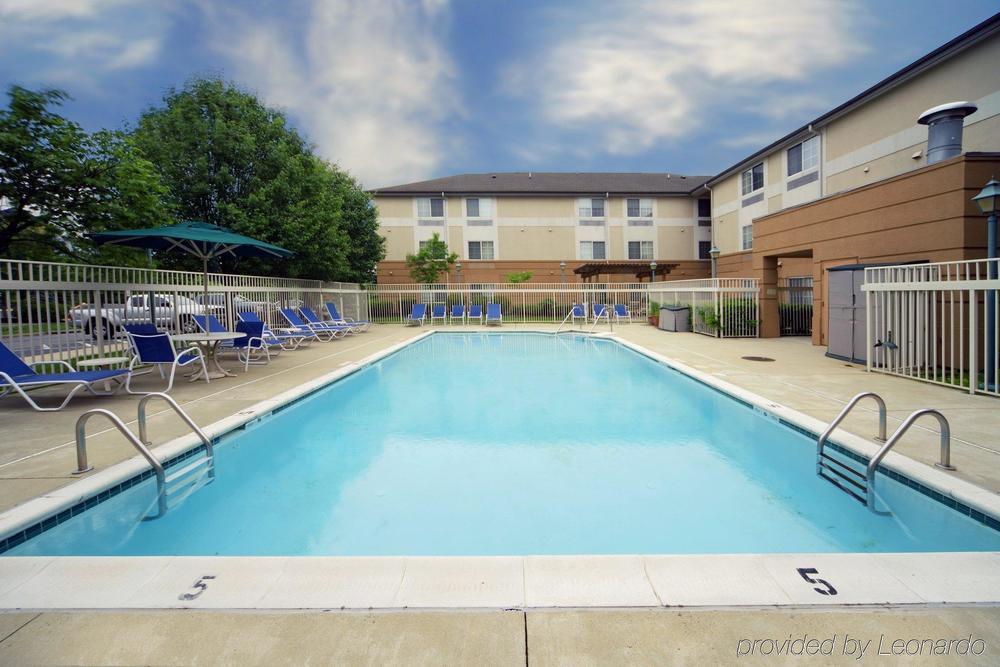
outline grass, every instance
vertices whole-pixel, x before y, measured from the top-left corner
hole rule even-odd
[[[32,324],[0,324],[0,331],[4,332],[8,335],[31,335],[61,333],[67,333],[76,331],[76,328],[66,323],[60,322],[56,323]]]

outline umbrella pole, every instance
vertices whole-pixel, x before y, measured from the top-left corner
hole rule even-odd
[[[209,312],[208,285],[208,257],[206,254],[203,258],[203,283],[204,287],[203,314],[206,318],[206,324],[207,322],[207,316]]]

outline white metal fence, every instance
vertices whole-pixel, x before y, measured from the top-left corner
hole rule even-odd
[[[449,284],[432,285],[365,285],[368,298],[368,315],[374,322],[402,322],[411,312],[414,304],[422,303],[427,305],[427,317],[430,318],[435,309],[450,316],[453,306],[462,305],[466,309],[473,305],[481,306],[484,313],[488,303],[500,304],[504,321],[526,323],[559,323],[565,318],[575,304],[583,304],[587,321],[593,321],[593,305],[602,305],[611,310],[616,304],[625,306],[634,320],[645,319],[649,310],[647,285],[639,283],[618,283],[571,285],[564,284],[528,283],[514,285],[507,283],[485,284]]]
[[[255,311],[272,326],[284,323],[279,308],[309,306],[323,314],[325,302],[334,302],[345,317],[364,317],[367,304],[358,285],[352,284],[230,274],[209,274],[207,300],[204,293],[203,273],[9,260],[0,260],[0,339],[18,355],[37,361],[122,354],[127,347],[122,328],[125,324],[155,321],[157,328],[173,331],[192,331],[195,326],[193,315],[214,314],[228,327],[234,327],[239,311]]]
[[[779,316],[779,331],[781,336],[802,336],[811,335],[812,331],[814,286],[812,277],[791,277],[779,279],[777,289]]]
[[[865,269],[866,317],[869,352],[867,356],[868,369],[948,386],[963,388],[971,392],[998,396],[997,379],[1000,375],[1000,363],[995,352],[1000,344],[998,337],[998,298],[1000,282],[997,278],[998,260],[971,260],[965,261],[869,268]]]
[[[404,321],[415,303],[428,304],[428,317],[436,306],[443,306],[450,315],[452,305],[500,304],[505,322],[561,323],[575,303],[584,305],[587,323],[593,323],[595,303],[612,310],[616,304],[625,306],[634,321],[643,321],[650,314],[650,302],[691,305],[695,330],[715,336],[756,336],[757,289],[755,281],[730,279],[647,283],[565,283],[398,285],[366,285],[231,274],[209,274],[206,299],[202,273],[0,259],[0,339],[17,354],[33,361],[72,359],[123,354],[127,347],[123,326],[153,321],[159,329],[178,332],[195,330],[194,314],[214,314],[229,328],[234,328],[240,311],[256,311],[271,327],[285,324],[280,308],[309,306],[325,316],[325,303],[334,302],[343,316],[383,323]]]
[[[716,337],[759,337],[759,288],[756,279],[727,278],[657,282],[649,286],[649,301],[661,306],[689,306],[692,331]]]

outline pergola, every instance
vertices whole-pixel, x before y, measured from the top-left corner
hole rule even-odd
[[[583,282],[590,282],[603,275],[609,276],[630,275],[635,277],[636,282],[640,282],[644,279],[651,280],[653,272],[648,261],[640,260],[632,261],[602,261],[588,262],[574,269],[574,273],[581,276]],[[661,263],[657,262],[655,272],[657,276],[666,276],[680,264],[674,263]]]

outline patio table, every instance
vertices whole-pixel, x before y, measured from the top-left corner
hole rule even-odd
[[[233,377],[237,376],[220,365],[218,357],[218,348],[221,343],[244,338],[247,334],[236,332],[228,332],[206,333],[202,332],[172,335],[171,340],[175,342],[188,343],[194,343],[200,347],[205,357],[206,370],[208,374],[206,378],[205,373],[199,368],[196,372],[189,376],[189,381],[193,382],[200,379],[218,379],[224,377]]]

